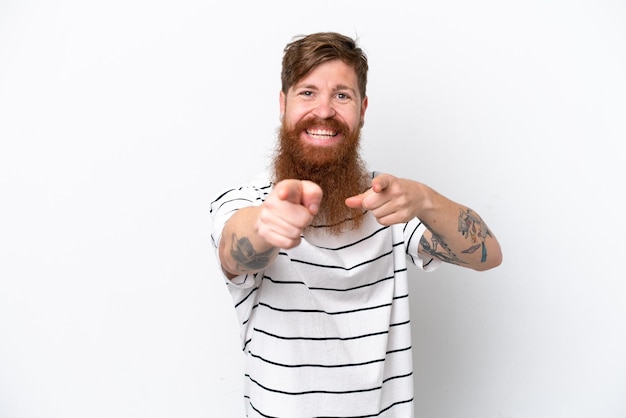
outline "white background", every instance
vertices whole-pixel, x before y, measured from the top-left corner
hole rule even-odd
[[[277,129],[281,50],[293,35],[331,29],[357,37],[370,58],[369,105],[362,144],[371,168],[419,180],[480,212],[502,243],[504,264],[484,274],[445,265],[432,275],[411,270],[417,418],[626,418],[626,314],[624,190],[626,125],[626,4],[620,0],[435,1],[288,1],[112,0],[105,2],[70,0],[0,0],[0,418],[242,417],[242,360],[234,311],[224,284],[218,278],[210,241],[209,202],[218,191],[247,179],[266,167]]]

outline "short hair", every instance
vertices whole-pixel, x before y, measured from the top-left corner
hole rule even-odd
[[[296,36],[285,48],[282,63],[281,79],[282,91],[286,94],[291,87],[322,63],[338,59],[353,67],[357,75],[358,87],[362,100],[366,97],[368,62],[366,54],[357,44],[355,40],[347,36],[333,32],[320,32],[312,34]]]

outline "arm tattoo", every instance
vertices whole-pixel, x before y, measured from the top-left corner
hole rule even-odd
[[[466,239],[470,238],[472,245],[462,252],[471,254],[481,248],[481,262],[485,262],[487,258],[487,252],[485,242],[486,237],[492,235],[485,222],[476,214],[472,210],[468,208],[465,212],[461,209],[459,209],[458,230]]]
[[[258,253],[254,248],[248,237],[239,238],[233,233],[232,240],[231,255],[241,269],[248,271],[258,271],[268,266],[272,258],[275,248],[272,248],[264,252]]]
[[[481,262],[486,262],[487,258],[487,252],[485,244],[486,237],[492,235],[484,221],[470,209],[459,209],[458,230],[466,239],[470,238],[471,242],[470,246],[461,252],[464,254],[472,254],[481,248]],[[428,254],[445,262],[458,265],[467,264],[456,255],[442,237],[431,229],[429,225],[426,225],[432,235],[431,243],[422,236],[420,240],[420,245],[423,251]]]
[[[463,260],[459,259],[449,247],[445,241],[437,234],[431,230],[432,238],[430,244],[428,241],[423,235],[420,239],[420,244],[422,248],[425,252],[433,257],[441,260],[448,263],[457,265],[466,264]]]

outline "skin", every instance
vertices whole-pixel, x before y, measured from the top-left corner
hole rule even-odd
[[[293,126],[300,120],[312,117],[317,117],[321,119],[335,118],[345,123],[352,130],[363,123],[368,103],[367,97],[361,98],[359,93],[356,72],[344,62],[336,60],[319,65],[310,73],[290,88],[286,96],[281,90],[279,99],[280,103],[280,110],[288,125]],[[340,136],[316,135],[314,131],[302,132],[301,140],[319,146],[330,146],[344,139]]]
[[[420,242],[419,253],[482,272],[500,265],[502,256],[498,241],[478,215],[470,209],[443,196],[423,183],[383,173],[372,180],[371,188],[362,194],[346,199],[346,205],[352,208],[363,208],[370,211],[382,226],[403,223],[417,217],[428,227]],[[241,274],[259,272],[272,263],[280,248],[289,249],[299,245],[302,233],[311,223],[323,198],[322,188],[312,182],[290,179],[279,182],[262,205],[240,209],[234,214],[224,227],[219,251],[223,270],[231,278]],[[369,99],[359,95],[356,72],[339,59],[321,64],[279,97],[281,115],[289,126],[294,126],[298,121],[315,117],[323,119],[334,117],[342,121],[352,129],[363,123]],[[320,147],[331,147],[344,139],[340,134],[320,129],[310,129],[301,133],[301,140]]]

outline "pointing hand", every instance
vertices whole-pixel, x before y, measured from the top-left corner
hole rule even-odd
[[[275,247],[287,249],[295,247],[299,244],[303,230],[310,225],[318,211],[323,196],[322,189],[316,184],[310,181],[288,179],[276,184],[271,194],[262,205],[257,225],[259,234],[270,244]]]
[[[398,178],[388,174],[380,174],[372,180],[372,185],[368,190],[361,194],[350,197],[345,201],[346,205],[351,208],[363,208],[370,211],[376,218],[379,223],[383,225],[389,225],[407,222],[416,216],[417,209],[420,202],[419,183],[409,180]]]

